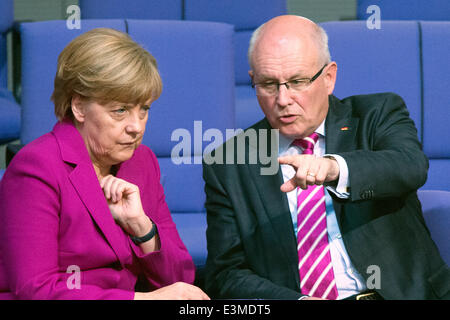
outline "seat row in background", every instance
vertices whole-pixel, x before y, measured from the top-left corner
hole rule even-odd
[[[246,52],[250,35],[255,28],[264,22],[275,16],[287,13],[286,0],[252,0],[246,1],[234,0],[220,1],[198,0],[132,0],[132,2],[125,2],[121,0],[79,0],[82,19],[121,19],[170,20],[211,21],[228,23],[234,26],[233,40],[234,44],[233,58],[236,66],[235,71],[236,87],[234,91],[236,101],[232,104],[243,105],[237,110],[247,110],[254,100],[250,79],[247,73],[249,68],[246,57]],[[14,11],[13,13],[14,0],[1,0],[0,5],[1,20],[0,24],[0,109],[3,115],[0,121],[0,145],[20,138],[22,143],[29,140],[28,133],[20,126],[24,121],[21,117],[21,109],[7,89],[6,52],[6,33],[13,28]],[[14,62],[13,83],[16,98],[20,101],[22,97],[21,58]],[[14,32],[14,49],[20,52],[20,41]],[[249,125],[248,121],[244,121],[237,126],[243,128]],[[237,119],[246,119],[245,115]],[[4,170],[0,170],[0,178]],[[9,99],[1,100],[4,96]],[[257,110],[261,116],[262,111]],[[13,52],[15,58],[17,53]]]
[[[102,0],[80,0],[81,18],[86,19],[112,19],[116,18],[135,19],[164,19],[198,21],[210,21],[226,23],[234,25],[234,33],[233,37],[234,49],[235,108],[235,119],[237,128],[245,128],[253,124],[246,119],[253,120],[255,109],[253,108],[255,100],[250,78],[248,74],[249,66],[247,60],[247,49],[252,32],[261,24],[273,17],[287,13],[287,0],[232,0],[222,1],[200,0],[133,0],[133,7],[121,0],[111,0],[106,2]],[[263,118],[263,113],[257,108],[256,113]]]
[[[8,32],[10,32],[13,25],[14,16],[13,15],[13,0],[0,1],[0,84],[0,145],[10,142],[19,138],[20,126],[20,107],[15,100],[12,93],[8,89],[7,57],[7,41],[6,36]]]
[[[389,91],[395,92],[404,98],[418,131],[419,138],[430,161],[429,177],[424,189],[450,190],[450,146],[440,143],[450,137],[450,131],[445,128],[450,119],[450,113],[445,110],[446,103],[450,102],[450,95],[448,91],[450,76],[447,76],[450,65],[438,60],[448,54],[450,46],[450,0],[433,0],[424,2],[420,0],[357,0],[357,21],[322,23],[329,35],[332,59],[337,61],[339,66],[338,79],[335,93],[340,99],[350,95]],[[203,0],[170,0],[163,3],[156,0],[135,0],[134,6],[125,5],[122,1],[80,0],[82,18],[95,19],[115,18],[197,20],[222,22],[234,25],[234,65],[235,97],[234,116],[236,128],[246,128],[262,118],[263,114],[257,103],[248,74],[247,50],[251,34],[260,24],[273,17],[287,12],[286,0],[217,1]],[[379,6],[382,23],[381,29],[368,29],[364,21],[368,16],[366,9],[373,4]],[[439,22],[421,21],[416,20],[448,20]],[[387,21],[384,20],[415,20],[417,21]]]
[[[209,129],[218,129],[226,136],[226,129],[247,127],[263,117],[250,86],[246,51],[252,29],[271,17],[267,14],[260,20],[238,26],[232,20],[217,22],[199,22],[167,17],[163,20],[128,19],[82,19],[81,29],[68,30],[65,21],[53,21],[22,23],[18,29],[21,41],[21,102],[22,110],[20,140],[24,144],[51,130],[56,120],[50,99],[58,54],[75,36],[97,27],[108,27],[127,32],[153,54],[157,60],[164,86],[162,96],[152,105],[148,127],[143,143],[154,150],[160,164],[167,202],[179,231],[200,272],[207,256],[205,233],[206,225],[201,160],[203,150],[209,143],[203,133]],[[450,264],[450,248],[448,243],[449,211],[444,217],[442,209],[446,207],[450,212],[450,147],[443,142],[450,139],[450,131],[445,127],[450,117],[446,107],[450,100],[449,85],[450,64],[444,59],[450,50],[450,22],[396,21],[382,21],[381,29],[368,29],[364,20],[321,23],[329,35],[332,58],[338,65],[338,76],[335,93],[340,98],[350,95],[389,91],[397,93],[404,98],[418,129],[418,135],[430,160],[429,180],[419,193],[425,211],[432,210],[434,215],[424,214],[430,229],[446,261]],[[184,139],[189,139],[190,153],[172,155],[172,149]],[[184,18],[188,17],[187,0],[184,3]],[[260,8],[247,7],[247,16],[254,16],[248,13]],[[81,0],[82,16],[87,12]],[[424,189],[437,189],[446,191],[432,192]],[[106,13],[97,7],[94,12]],[[95,0],[83,1],[94,5]]]
[[[357,19],[362,20],[367,19],[368,8],[375,5],[380,9],[381,19],[384,20],[414,20],[437,21],[450,21],[450,1],[446,0],[426,0],[428,1],[419,0],[357,0]],[[374,11],[369,8],[369,12],[371,13]]]

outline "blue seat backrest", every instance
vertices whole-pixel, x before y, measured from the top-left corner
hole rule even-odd
[[[161,168],[162,182],[166,196],[166,200],[181,237],[189,250],[197,266],[204,265],[206,258],[206,222],[204,186],[201,163],[203,151],[211,142],[207,136],[207,132],[216,132],[218,139],[226,137],[226,129],[234,128],[234,101],[233,86],[234,82],[233,63],[233,27],[227,24],[210,22],[182,21],[128,20],[128,31],[130,36],[145,47],[156,58],[163,83],[163,91],[161,97],[151,105],[147,130],[143,142],[155,152]],[[182,150],[175,148],[182,144],[186,147]]]
[[[450,191],[432,190],[418,190],[418,196],[421,203],[425,221],[430,231],[432,239],[434,240],[445,262],[450,266],[450,243],[449,239],[450,221]]]
[[[239,0],[213,1],[209,0],[185,0],[185,20],[198,20],[224,22],[235,26],[235,30],[251,30],[273,17],[286,12],[286,1],[274,0],[249,0],[245,1]]]
[[[6,33],[12,26],[14,18],[13,4],[13,0],[2,0],[0,3],[0,12],[1,16],[0,23],[0,87],[7,88],[7,61],[6,38]]]
[[[384,20],[450,20],[450,1],[446,0],[369,0],[358,0],[357,7],[357,19],[366,19],[372,14],[367,12],[367,8],[372,5],[377,5],[380,9],[381,19]]]
[[[163,91],[161,96],[151,107],[149,129],[144,138],[144,143],[148,144],[158,156],[169,157],[176,142],[171,142],[171,137],[176,129],[181,128],[194,132],[194,120],[203,120],[203,130],[210,128],[224,129],[229,125],[233,126],[233,90],[232,85],[234,81],[232,69],[233,65],[232,34],[232,26],[223,23],[184,21],[128,20],[128,31],[131,37],[141,44],[156,58],[163,83]],[[201,150],[197,149],[195,155],[200,155]]]
[[[116,0],[79,0],[79,4],[81,11],[81,15],[82,19],[177,19],[175,20],[182,19],[183,11],[183,0],[134,0],[130,1]]]
[[[220,144],[226,135],[226,129],[234,127],[234,99],[233,26],[224,23],[162,20],[81,20],[81,30],[67,30],[65,21],[54,21],[27,23],[21,24],[20,29],[22,44],[22,82],[23,122],[21,140],[25,144],[51,130],[55,122],[54,107],[50,99],[52,93],[58,55],[71,40],[82,33],[97,27],[108,27],[129,33],[131,37],[155,56],[163,83],[163,91],[161,97],[151,106],[147,130],[142,142],[152,148],[158,158],[167,202],[182,238],[197,265],[203,265],[206,259],[206,215],[204,207],[204,184],[202,178],[202,151],[213,143]],[[174,147],[184,143],[186,147],[180,152],[172,152]]]
[[[248,72],[250,68],[247,59],[247,52],[250,38],[253,31],[259,26],[273,17],[287,13],[287,0],[248,0],[244,1],[240,0],[215,1],[205,0],[185,0],[185,20],[202,20],[224,22],[232,24],[235,28],[234,43],[235,82],[236,84],[236,127],[244,129],[263,118],[265,116],[260,109],[255,95],[251,87],[251,82]]]
[[[17,139],[19,138],[20,124],[20,107],[16,102],[12,94],[8,89],[8,79],[7,46],[7,34],[12,28],[14,17],[14,11],[13,0],[2,0],[0,3],[0,145]]]
[[[423,143],[424,151],[430,159],[430,166],[427,183],[424,188],[431,189],[450,190],[450,117],[449,105],[450,101],[450,65],[448,58],[450,51],[450,21],[441,22],[433,21],[420,22],[422,34],[423,79]]]
[[[81,29],[68,29],[66,26],[66,21],[51,21],[22,23],[20,26],[20,32],[22,47],[22,73],[21,77],[22,81],[22,86],[21,101],[22,107],[21,130],[20,138],[22,143],[26,144],[51,130],[56,121],[54,113],[54,105],[50,99],[53,91],[54,78],[56,73],[57,59],[60,53],[71,40],[81,34],[91,29],[99,27],[107,27],[122,31],[126,30],[124,20],[82,20]]]
[[[397,22],[389,21],[383,22],[382,29],[368,29],[364,21],[343,21],[339,22],[328,22],[320,24],[328,34],[330,51],[332,60],[337,62],[338,68],[336,84],[334,94],[340,98],[358,94],[366,94],[382,92],[393,92],[399,95],[404,99],[411,116],[415,123],[420,139],[422,122],[421,115],[421,76],[419,26],[417,22],[401,21]]]

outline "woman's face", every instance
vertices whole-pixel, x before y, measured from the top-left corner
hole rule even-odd
[[[83,100],[75,96],[72,100],[72,108],[75,118],[78,122],[77,127],[83,138],[94,165],[101,167],[108,167],[122,162],[131,158],[135,150],[141,143],[145,130],[150,105],[150,101],[144,105],[133,105],[116,102],[112,102],[102,105],[94,101]]]

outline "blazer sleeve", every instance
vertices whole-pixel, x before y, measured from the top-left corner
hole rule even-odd
[[[402,98],[394,94],[384,94],[382,101],[372,102],[375,106],[357,112],[365,113],[360,119],[359,137],[360,149],[339,154],[346,160],[349,172],[350,197],[352,201],[401,196],[418,189],[426,182],[428,166],[428,159],[422,151],[413,120],[409,117],[409,113]]]
[[[247,263],[242,241],[236,219],[236,213],[228,195],[219,178],[224,173],[217,173],[212,166],[203,164],[203,176],[205,183],[207,219],[208,226],[207,231],[208,255],[206,266],[205,290],[211,297],[223,299],[274,299],[295,300],[301,297],[301,293],[286,287],[281,286],[253,272]]]
[[[145,147],[145,155],[143,164],[149,171],[146,175],[143,186],[140,188],[141,192],[141,200],[146,213],[152,221],[156,224],[161,245],[160,250],[144,255],[138,246],[135,245],[130,238],[130,243],[143,268],[142,269],[152,288],[159,288],[177,282],[184,282],[193,284],[195,276],[195,267],[192,259],[180,237],[173,221],[165,199],[164,191],[160,181],[161,176],[157,158],[150,149]]]
[[[0,276],[7,277],[10,291],[19,299],[47,300],[62,299],[133,299],[134,292],[117,289],[106,289],[93,285],[82,284],[79,289],[68,290],[68,282],[71,275],[64,270],[60,270],[58,262],[58,244],[60,201],[61,193],[53,170],[56,164],[50,160],[38,155],[38,151],[31,152],[25,147],[13,160],[0,184],[0,205],[1,225],[0,233],[4,273]]]

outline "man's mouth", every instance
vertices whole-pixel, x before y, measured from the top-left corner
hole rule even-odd
[[[294,122],[297,118],[299,116],[295,115],[286,115],[284,116],[280,116],[279,119],[282,123],[287,124]]]

